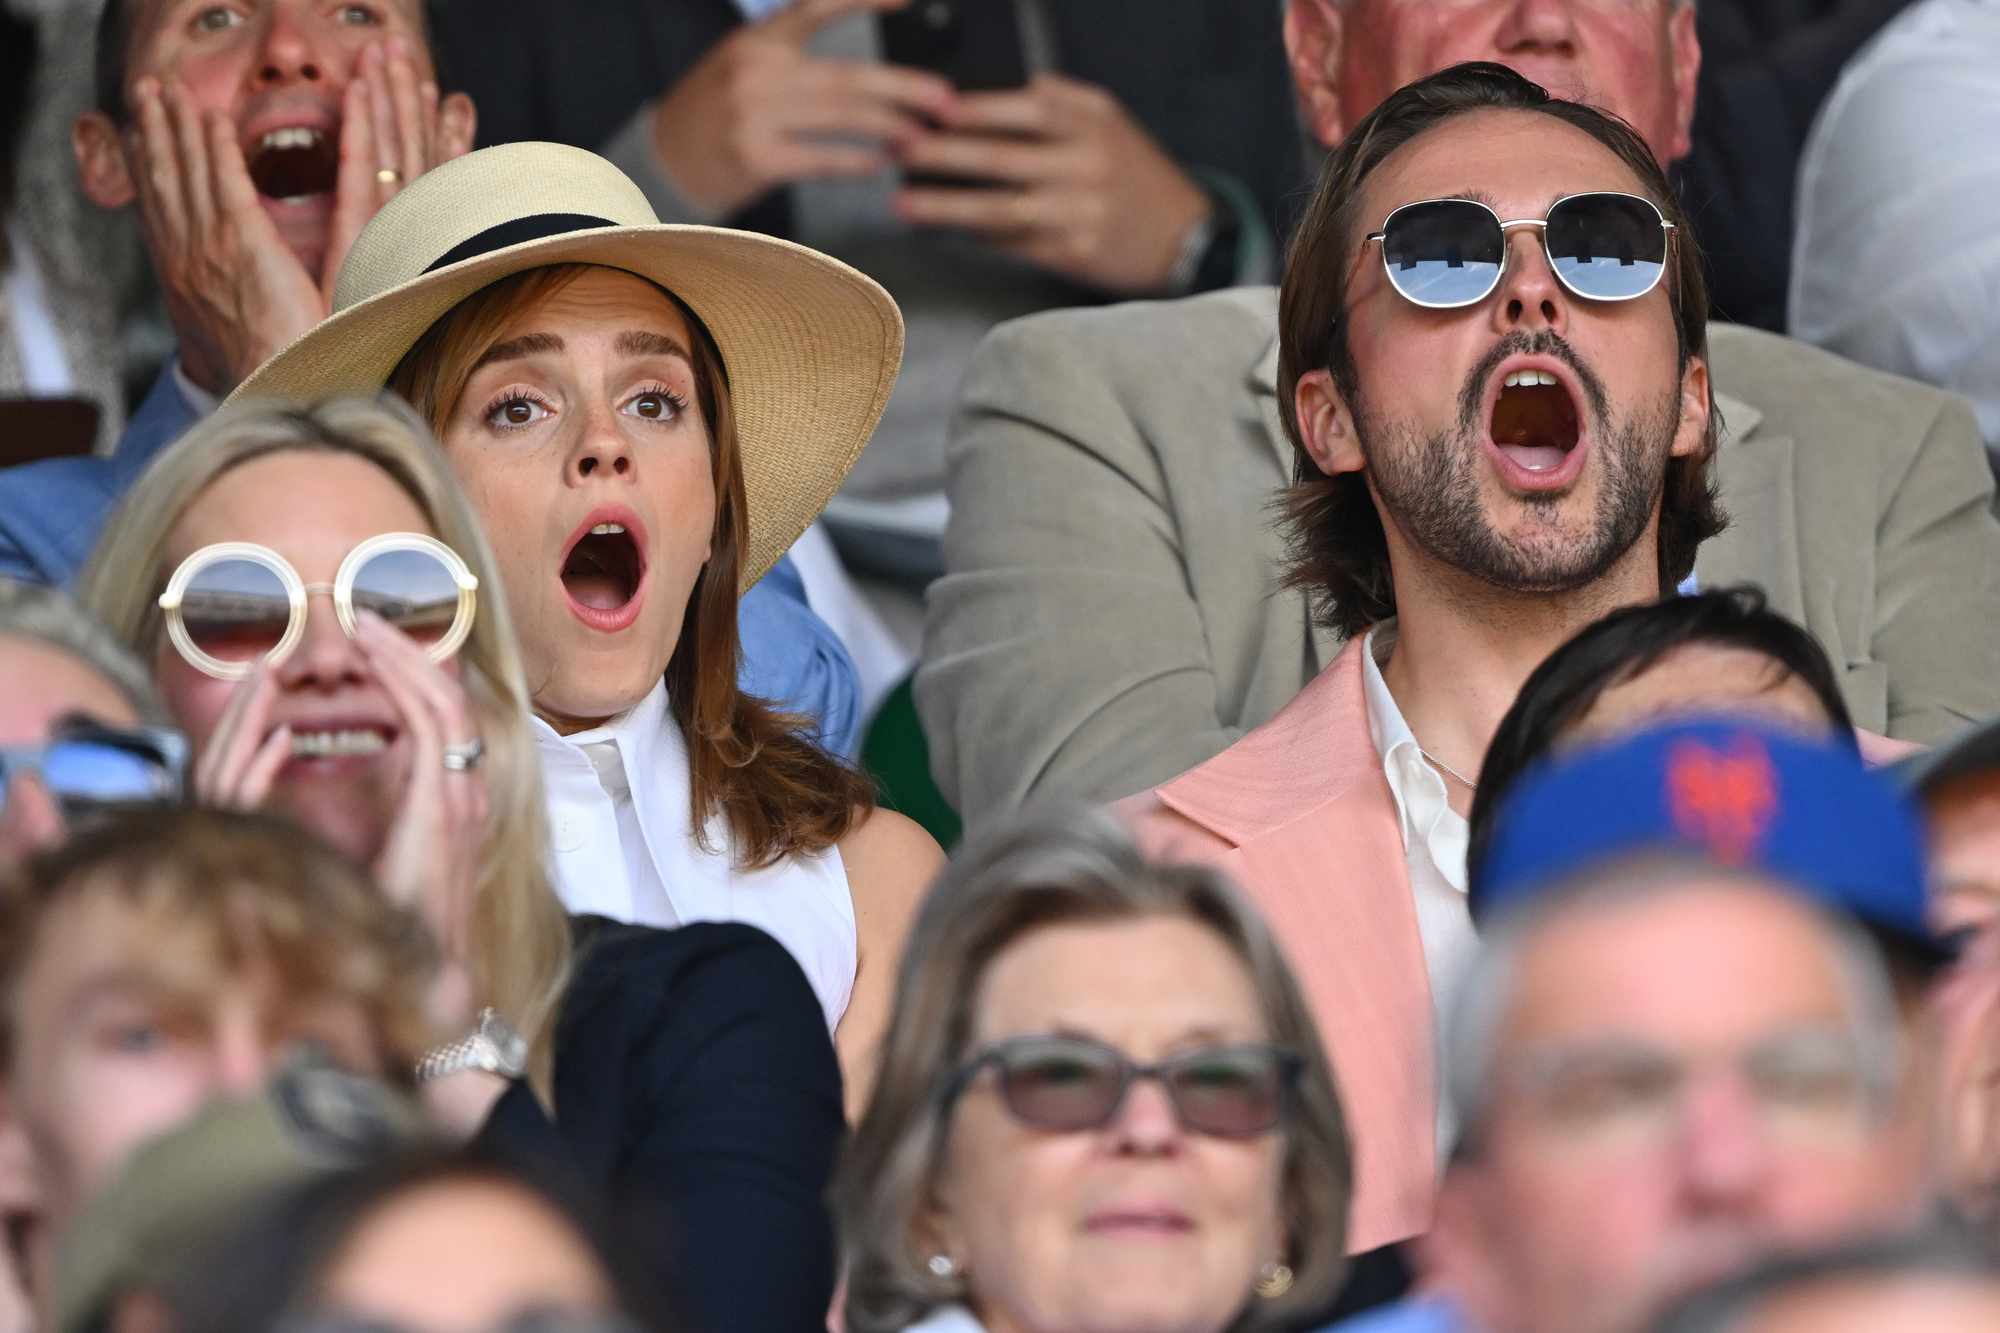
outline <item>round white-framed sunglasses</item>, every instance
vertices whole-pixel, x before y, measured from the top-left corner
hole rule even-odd
[[[303,639],[310,595],[330,595],[340,628],[351,638],[357,634],[359,610],[370,610],[424,646],[433,661],[443,662],[457,652],[470,634],[476,611],[477,580],[458,553],[430,535],[393,531],[362,541],[344,557],[331,584],[306,584],[287,560],[269,547],[249,542],[221,542],[202,547],[179,564],[159,599],[170,638],[180,655],[196,669],[221,680],[241,680],[261,661],[274,665],[286,659]]]

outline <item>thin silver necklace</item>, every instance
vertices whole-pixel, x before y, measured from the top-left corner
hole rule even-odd
[[[1469,790],[1476,791],[1478,784],[1425,749],[1419,744],[1419,753],[1432,764],[1459,782]]]

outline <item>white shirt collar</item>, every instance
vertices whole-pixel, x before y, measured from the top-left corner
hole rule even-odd
[[[1423,751],[1381,673],[1380,658],[1393,651],[1397,630],[1392,618],[1371,628],[1363,644],[1362,664],[1364,699],[1371,737],[1382,760],[1384,775],[1396,806],[1406,855],[1414,842],[1421,840],[1429,857],[1447,883],[1462,893],[1465,887],[1466,820],[1450,808],[1446,781]]]
[[[565,736],[558,732],[539,716],[533,717],[532,722],[538,746],[587,753],[588,747],[612,744],[629,763],[636,742],[650,742],[661,733],[668,702],[665,682],[663,678],[641,701],[625,712],[608,719],[597,727]]]
[[[192,408],[197,418],[204,418],[214,413],[220,405],[221,398],[196,384],[187,374],[180,359],[177,355],[171,362],[171,371],[176,387],[187,405]]]

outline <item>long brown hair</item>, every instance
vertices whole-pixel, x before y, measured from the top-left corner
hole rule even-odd
[[[1509,67],[1475,61],[1452,67],[1396,91],[1360,121],[1328,159],[1287,256],[1280,294],[1279,407],[1297,456],[1294,483],[1276,504],[1289,541],[1284,583],[1313,597],[1315,619],[1349,637],[1395,614],[1395,595],[1383,525],[1362,474],[1323,475],[1305,452],[1294,405],[1298,381],[1311,370],[1327,369],[1344,398],[1354,403],[1359,379],[1347,338],[1347,288],[1361,227],[1357,215],[1365,180],[1398,149],[1457,117],[1489,109],[1539,113],[1582,130],[1610,150],[1636,175],[1645,194],[1675,227],[1666,277],[1682,369],[1693,355],[1706,357],[1709,304],[1699,249],[1689,218],[1648,146],[1623,120],[1584,104],[1556,98]],[[1712,470],[1720,419],[1712,406],[1708,430],[1697,452],[1667,462],[1658,533],[1658,570],[1662,590],[1671,590],[1691,572],[1699,544],[1725,527]]]
[[[696,394],[711,431],[712,478],[717,502],[711,557],[702,569],[665,673],[670,705],[689,750],[691,819],[697,836],[706,846],[705,825],[718,812],[727,819],[739,866],[759,869],[794,855],[817,853],[835,845],[875,802],[866,779],[810,739],[811,720],[781,711],[739,689],[738,603],[748,515],[734,414],[725,362],[706,326],[677,297],[661,288],[690,326]],[[389,382],[441,436],[480,358],[519,314],[551,298],[590,269],[588,265],[566,264],[528,270],[498,281],[462,302],[427,331],[392,373]]]

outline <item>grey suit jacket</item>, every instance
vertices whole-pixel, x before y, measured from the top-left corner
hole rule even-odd
[[[996,329],[970,371],[947,453],[952,519],[945,540],[946,575],[931,586],[916,696],[941,790],[971,822],[1042,797],[1110,802],[1165,781],[1216,754],[1284,705],[1339,649],[1335,636],[1312,625],[1302,595],[1273,590],[1282,545],[1267,509],[1294,466],[1277,410],[1276,289],[1252,287],[1181,300],[1035,315]],[[1701,550],[1696,573],[1703,586],[1752,581],[1827,648],[1859,726],[1926,743],[2000,711],[2000,526],[1991,509],[1994,485],[1969,408],[1960,398],[1746,327],[1711,325],[1710,365],[1726,427],[1717,467],[1731,526]]]

